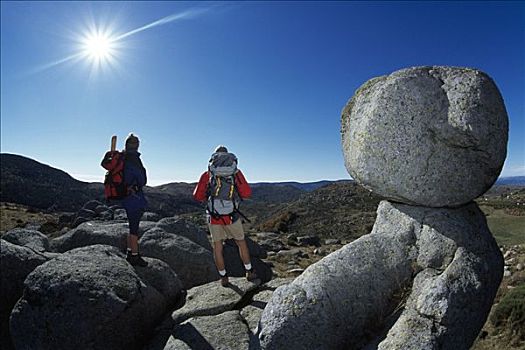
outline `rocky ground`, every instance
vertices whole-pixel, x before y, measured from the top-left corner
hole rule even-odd
[[[490,315],[473,348],[477,350],[495,349],[514,350],[525,348],[525,308],[523,301],[525,282],[525,234],[524,229],[523,190],[512,188],[494,190],[477,200],[485,213],[490,227],[498,242],[505,259],[505,270],[503,279]],[[261,232],[260,227],[249,227],[248,236],[266,250],[266,255],[261,255],[261,260],[271,266],[276,283],[288,282],[299,275],[309,266],[353,240],[351,236],[342,239],[332,238],[328,235],[313,233],[307,222],[300,233],[294,232]],[[58,237],[83,221],[93,220],[115,222],[119,225],[124,225],[125,214],[121,209],[105,207],[100,203],[91,202],[85,209],[75,213],[50,213],[23,206],[6,203],[2,203],[2,234],[16,227],[29,227],[44,233],[50,238]],[[265,305],[272,291],[272,284],[245,291],[244,293],[221,312],[222,319],[211,317],[217,311],[200,311],[183,322],[181,326],[169,328],[168,332],[172,342],[190,337],[184,330],[191,326],[199,330],[212,344],[214,336],[213,324],[229,321],[238,324],[243,333],[245,328],[252,329],[249,319],[255,319],[262,312],[261,305]],[[160,217],[154,213],[148,213],[145,223],[152,222],[142,230],[150,229]],[[196,221],[202,220],[202,213],[189,214]],[[157,330],[159,337],[166,336],[167,328]],[[191,289],[189,300],[198,292]],[[252,333],[248,332],[245,337],[248,343]],[[302,208],[302,212],[309,212],[308,208]],[[296,201],[295,208],[301,208]],[[307,200],[299,203],[312,203]],[[199,300],[207,298],[199,296]],[[67,240],[65,235],[61,240]],[[335,191],[328,189],[328,193]],[[257,300],[259,293],[261,300]]]

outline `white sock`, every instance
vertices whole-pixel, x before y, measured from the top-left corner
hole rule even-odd
[[[252,269],[252,267],[251,263],[247,263],[249,264],[244,264],[245,269],[248,271]]]
[[[220,270],[218,271],[221,277],[227,276],[226,275],[226,270]]]

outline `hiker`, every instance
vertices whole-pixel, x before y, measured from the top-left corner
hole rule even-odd
[[[113,199],[122,200],[121,204],[126,211],[129,224],[129,233],[127,239],[127,246],[126,259],[132,266],[147,266],[147,262],[141,257],[138,247],[138,241],[139,223],[147,204],[143,191],[147,181],[146,171],[140,158],[138,137],[130,133],[126,140],[125,147],[125,151],[119,152],[114,150],[107,152],[101,165],[108,170],[105,183],[106,189],[106,199]]]
[[[237,166],[237,157],[228,151],[225,146],[218,146],[211,157],[207,171],[202,174],[193,194],[195,200],[202,202],[207,201],[206,210],[209,230],[212,238],[215,263],[219,273],[221,285],[225,287],[229,285],[228,275],[226,271],[223,254],[223,242],[227,239],[233,239],[239,248],[241,259],[245,267],[247,281],[253,281],[258,278],[251,264],[249,252],[245,238],[241,218],[242,214],[239,210],[239,202],[251,196],[251,189],[244,176]]]

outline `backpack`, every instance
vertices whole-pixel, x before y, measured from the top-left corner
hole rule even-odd
[[[104,193],[106,200],[111,200],[122,199],[126,197],[128,193],[128,190],[124,180],[125,153],[121,152],[115,151],[111,151],[106,153],[100,165],[107,170],[104,183]]]
[[[208,190],[208,200],[207,209],[210,214],[217,217],[225,215],[230,215],[238,210],[237,205],[235,175],[237,172],[237,158],[233,153],[220,152],[218,153],[214,153],[211,157],[208,168],[210,174]]]

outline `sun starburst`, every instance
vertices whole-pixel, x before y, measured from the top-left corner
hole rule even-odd
[[[71,31],[71,38],[75,45],[72,53],[64,57],[38,67],[31,72],[35,73],[40,72],[62,65],[71,65],[80,63],[84,63],[90,66],[91,69],[90,78],[105,70],[116,70],[121,71],[121,61],[127,48],[126,42],[128,38],[144,31],[180,20],[194,18],[203,14],[215,7],[215,5],[188,9],[184,11],[172,14],[131,30],[125,31],[118,31],[116,24],[101,18],[97,20],[93,19],[88,19],[82,31]]]
[[[84,45],[84,53],[89,57],[94,60],[100,61],[109,59],[112,55],[113,48],[110,37],[104,35],[97,34],[85,38]]]
[[[112,36],[110,32],[95,29],[84,34],[81,39],[81,51],[84,58],[90,61],[93,66],[97,66],[99,67],[105,64],[111,64],[115,63],[117,53],[118,41],[116,37]]]

